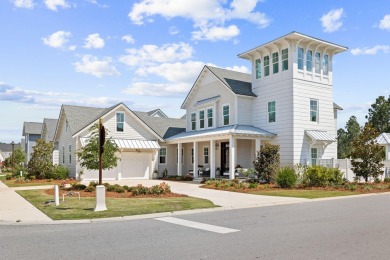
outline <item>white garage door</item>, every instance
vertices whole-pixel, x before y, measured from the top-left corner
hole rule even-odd
[[[139,153],[129,152],[127,153],[123,153],[122,156],[121,163],[122,173],[121,175],[122,179],[137,178],[144,178],[148,179],[149,177],[150,171],[150,167],[152,160],[152,154],[150,153]]]

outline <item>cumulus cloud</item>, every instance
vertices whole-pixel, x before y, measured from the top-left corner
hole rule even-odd
[[[131,49],[126,49],[127,54],[120,57],[119,61],[129,66],[138,66],[148,64],[158,63],[171,62],[182,60],[187,60],[185,59],[191,58],[194,51],[192,47],[188,44],[180,42],[180,43],[165,44],[161,46],[153,45],[145,45],[138,49],[133,48]]]
[[[334,32],[340,29],[343,23],[341,19],[342,19],[343,13],[343,8],[338,8],[340,9],[335,9],[330,11],[326,14],[323,15],[320,19],[324,32],[330,32],[328,33]]]
[[[132,44],[136,43],[135,42],[134,37],[133,39],[132,35],[128,34],[129,35],[124,35],[121,39],[127,43]]]
[[[234,66],[230,67],[225,67],[225,69],[231,70],[244,73],[250,73],[250,70],[245,66]]]
[[[227,27],[201,27],[200,30],[192,32],[192,38],[195,40],[207,40],[212,41],[225,40],[225,41],[235,37],[239,35],[240,31],[237,26],[233,25],[231,25]]]
[[[385,15],[383,19],[381,20],[380,21],[379,28],[386,30],[390,30],[390,15]]]
[[[390,46],[388,45],[377,45],[371,48],[355,48],[351,50],[351,53],[354,55],[375,55],[378,53],[376,52],[383,51],[384,53],[388,53],[390,50]]]
[[[151,96],[167,97],[167,96],[171,97],[175,97],[180,96],[189,91],[191,84],[185,83],[158,83],[140,82],[136,82],[130,84],[128,88],[123,91],[123,93],[132,95]]]
[[[97,33],[93,34],[90,34],[85,40],[85,42],[83,48],[90,49],[99,49],[103,48],[105,44],[104,39],[100,38],[100,35]]]
[[[20,8],[25,8],[30,9],[34,8],[34,4],[33,0],[14,0],[12,1],[15,7]]]
[[[49,46],[53,48],[64,48],[66,44],[71,36],[71,34],[70,32],[62,31],[58,31],[46,37],[42,38],[44,44]]]
[[[167,19],[178,17],[192,20],[196,29],[194,39],[198,38],[204,40],[224,40],[232,38],[230,34],[238,35],[239,31],[237,26],[231,27],[224,27],[226,21],[237,19],[245,20],[255,24],[262,28],[268,27],[271,21],[264,13],[255,11],[256,6],[262,0],[234,0],[230,2],[215,0],[201,0],[193,1],[171,0],[159,1],[161,0],[144,0],[133,5],[129,13],[129,17],[134,24],[140,25],[153,16],[159,15]],[[207,32],[214,34],[228,33],[227,35],[216,37],[204,36]]]
[[[54,11],[58,11],[57,8],[60,7],[65,9],[70,7],[68,3],[64,0],[45,0],[44,2],[47,8]]]
[[[79,72],[92,75],[97,77],[110,76],[117,76],[121,74],[117,71],[117,69],[112,64],[112,59],[109,57],[105,57],[100,59],[97,57],[90,55],[84,55],[82,58],[81,62],[77,62],[73,64],[75,68],[76,71]]]

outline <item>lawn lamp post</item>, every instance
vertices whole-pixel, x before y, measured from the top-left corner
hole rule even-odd
[[[12,175],[14,172],[14,146],[15,144],[13,140],[11,144],[12,146],[12,156],[11,160],[13,161],[11,161],[12,167]]]

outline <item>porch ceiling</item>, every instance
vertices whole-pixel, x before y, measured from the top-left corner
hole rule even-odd
[[[167,142],[177,142],[190,139],[203,139],[220,136],[236,135],[237,136],[246,136],[261,137],[272,138],[277,135],[267,131],[253,126],[245,125],[228,125],[230,126],[218,127],[220,128],[209,129],[198,131],[194,131],[184,132],[166,139]]]

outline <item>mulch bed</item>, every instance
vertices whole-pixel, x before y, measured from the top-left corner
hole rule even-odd
[[[149,195],[141,195],[135,196],[130,192],[120,193],[114,192],[110,192],[106,191],[106,197],[113,198],[161,198],[182,197],[189,197],[186,195],[174,193],[169,193],[157,195],[147,194]],[[94,192],[87,192],[80,190],[75,190],[72,192],[80,192],[80,197],[96,197],[96,193]],[[46,194],[55,196],[54,195],[54,189],[49,189],[44,191]],[[60,188],[59,194],[61,198],[62,196],[63,195],[61,194],[70,192],[69,190],[61,189]],[[74,193],[73,197],[79,197],[77,196],[79,195]]]
[[[19,183],[21,184],[25,183],[29,183],[30,186],[33,186],[33,184],[42,184],[53,185],[70,184],[78,182],[78,181],[74,179],[60,180],[41,179],[36,179],[28,181],[24,180],[24,178],[20,181],[16,180],[18,179],[5,180],[2,182],[8,183],[13,182],[17,184]]]

